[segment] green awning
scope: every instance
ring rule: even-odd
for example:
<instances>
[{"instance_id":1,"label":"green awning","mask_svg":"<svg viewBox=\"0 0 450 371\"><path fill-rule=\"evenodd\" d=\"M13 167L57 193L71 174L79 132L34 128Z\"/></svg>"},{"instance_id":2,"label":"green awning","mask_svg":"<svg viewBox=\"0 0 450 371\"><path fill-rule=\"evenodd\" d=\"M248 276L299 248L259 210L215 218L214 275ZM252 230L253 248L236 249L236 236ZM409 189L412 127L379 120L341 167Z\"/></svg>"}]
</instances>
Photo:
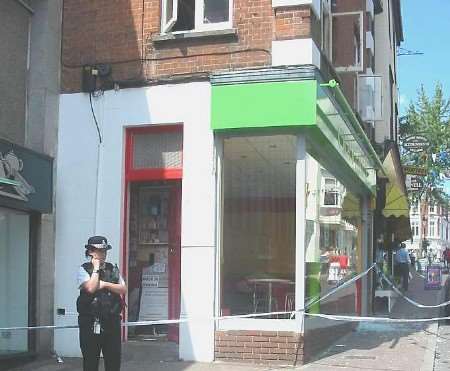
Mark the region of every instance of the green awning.
<instances>
[{"instance_id":1,"label":"green awning","mask_svg":"<svg viewBox=\"0 0 450 371\"><path fill-rule=\"evenodd\" d=\"M272 80L265 83L263 75L269 72L264 71L259 75L255 74L249 77L230 73L224 77L214 77L212 81L211 114L211 128L216 131L260 129L293 129L304 132L307 138L308 152L330 171L344 184L355 190L376 194L376 169L381 169L382 165L360 125L356 117L337 84L323 84L317 74L310 77L287 80L282 71L276 71L279 81L273 81L273 71L269 76ZM257 75L258 81L243 81L244 78L255 79Z\"/></svg>"},{"instance_id":2,"label":"green awning","mask_svg":"<svg viewBox=\"0 0 450 371\"><path fill-rule=\"evenodd\" d=\"M316 80L238 84L212 86L212 112L211 124L213 130L276 127L309 126L316 126L316 106L317 84Z\"/></svg>"}]
</instances>

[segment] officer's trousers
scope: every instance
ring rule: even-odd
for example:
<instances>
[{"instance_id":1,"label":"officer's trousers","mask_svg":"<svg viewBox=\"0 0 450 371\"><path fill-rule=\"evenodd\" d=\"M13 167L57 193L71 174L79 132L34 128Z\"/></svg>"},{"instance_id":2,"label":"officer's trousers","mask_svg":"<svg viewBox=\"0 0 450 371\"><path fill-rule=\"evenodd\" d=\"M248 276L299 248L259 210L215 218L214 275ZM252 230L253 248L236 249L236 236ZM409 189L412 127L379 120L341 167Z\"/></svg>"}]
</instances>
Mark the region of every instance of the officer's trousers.
<instances>
[{"instance_id":1,"label":"officer's trousers","mask_svg":"<svg viewBox=\"0 0 450 371\"><path fill-rule=\"evenodd\" d=\"M80 316L79 319L79 334L80 346L83 357L83 371L98 371L99 365L100 352L103 353L105 367L105 371L120 371L121 355L121 328L120 317L113 319L102 324L102 332L98 335L93 333L93 327L94 319L90 317Z\"/></svg>"}]
</instances>

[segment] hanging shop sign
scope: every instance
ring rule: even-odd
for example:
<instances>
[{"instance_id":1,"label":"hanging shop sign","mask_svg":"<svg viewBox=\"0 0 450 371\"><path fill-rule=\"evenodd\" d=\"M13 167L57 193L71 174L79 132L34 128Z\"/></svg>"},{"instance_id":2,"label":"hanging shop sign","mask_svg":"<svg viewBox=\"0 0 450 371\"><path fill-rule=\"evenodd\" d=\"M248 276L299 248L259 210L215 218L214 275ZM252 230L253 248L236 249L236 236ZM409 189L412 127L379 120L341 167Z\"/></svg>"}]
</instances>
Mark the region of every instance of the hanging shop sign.
<instances>
[{"instance_id":1,"label":"hanging shop sign","mask_svg":"<svg viewBox=\"0 0 450 371\"><path fill-rule=\"evenodd\" d=\"M420 135L412 135L404 138L403 143L403 147L410 152L417 153L422 152L429 147L430 144L428 139L424 136Z\"/></svg>"},{"instance_id":2,"label":"hanging shop sign","mask_svg":"<svg viewBox=\"0 0 450 371\"><path fill-rule=\"evenodd\" d=\"M423 188L423 181L418 177L409 175L408 177L407 175L406 182L407 188L411 191L417 191Z\"/></svg>"},{"instance_id":3,"label":"hanging shop sign","mask_svg":"<svg viewBox=\"0 0 450 371\"><path fill-rule=\"evenodd\" d=\"M404 166L403 169L404 173L407 174L419 176L426 176L427 174L427 169L422 167L412 166Z\"/></svg>"},{"instance_id":4,"label":"hanging shop sign","mask_svg":"<svg viewBox=\"0 0 450 371\"><path fill-rule=\"evenodd\" d=\"M0 140L0 205L10 207L27 210L32 210L47 213L51 212L52 208L52 176L53 160L49 157L35 152L4 140Z\"/></svg>"}]
</instances>

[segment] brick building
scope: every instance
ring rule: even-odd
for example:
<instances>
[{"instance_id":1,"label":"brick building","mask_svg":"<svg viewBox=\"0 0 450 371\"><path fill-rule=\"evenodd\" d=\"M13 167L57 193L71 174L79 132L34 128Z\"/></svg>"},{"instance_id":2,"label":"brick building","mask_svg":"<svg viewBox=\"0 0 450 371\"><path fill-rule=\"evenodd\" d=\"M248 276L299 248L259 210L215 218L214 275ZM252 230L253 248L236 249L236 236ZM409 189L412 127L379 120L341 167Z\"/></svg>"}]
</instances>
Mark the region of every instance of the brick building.
<instances>
[{"instance_id":1,"label":"brick building","mask_svg":"<svg viewBox=\"0 0 450 371\"><path fill-rule=\"evenodd\" d=\"M179 358L199 361L234 360L288 364L300 363L350 328L346 325L328 325L304 313L370 313L370 288L366 279L321 303L316 300L371 264L373 199L376 194L377 169L383 174L382 164L373 147L375 114L375 88L358 89L359 74L366 77L374 66L374 11L383 12L380 1L276 0L161 0L99 1L65 0L63 12L62 65L57 167L56 275L62 279L55 284L56 324L71 324L75 321L76 272L82 260L85 240L91 234L105 234L112 243L111 259L119 264L129 286L126 320L185 319L189 321L178 326L157 326L151 329L126 328L123 339L140 339L162 333L178 345ZM55 349L61 355L79 355L73 329L55 333ZM241 315L297 311L295 317L283 314L246 318Z\"/></svg>"}]
</instances>

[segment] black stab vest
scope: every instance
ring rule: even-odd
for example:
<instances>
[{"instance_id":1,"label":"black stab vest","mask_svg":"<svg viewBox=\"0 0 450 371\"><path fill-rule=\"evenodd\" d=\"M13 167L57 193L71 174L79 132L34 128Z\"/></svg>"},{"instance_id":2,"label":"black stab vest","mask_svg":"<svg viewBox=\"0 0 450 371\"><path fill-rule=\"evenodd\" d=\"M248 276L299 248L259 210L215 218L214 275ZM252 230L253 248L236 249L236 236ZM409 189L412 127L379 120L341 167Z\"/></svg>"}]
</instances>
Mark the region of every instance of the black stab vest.
<instances>
[{"instance_id":1,"label":"black stab vest","mask_svg":"<svg viewBox=\"0 0 450 371\"><path fill-rule=\"evenodd\" d=\"M109 291L105 289L99 290L92 294L90 294L81 288L80 290L80 294L77 300L77 311L82 316L89 316L105 320L120 316L123 306L122 300L120 295ZM105 268L100 270L99 271L99 279L105 282L109 282L115 284L119 283L120 277L119 269L110 263L105 263ZM93 270L93 264L89 262L82 265L82 266L91 277Z\"/></svg>"}]
</instances>

